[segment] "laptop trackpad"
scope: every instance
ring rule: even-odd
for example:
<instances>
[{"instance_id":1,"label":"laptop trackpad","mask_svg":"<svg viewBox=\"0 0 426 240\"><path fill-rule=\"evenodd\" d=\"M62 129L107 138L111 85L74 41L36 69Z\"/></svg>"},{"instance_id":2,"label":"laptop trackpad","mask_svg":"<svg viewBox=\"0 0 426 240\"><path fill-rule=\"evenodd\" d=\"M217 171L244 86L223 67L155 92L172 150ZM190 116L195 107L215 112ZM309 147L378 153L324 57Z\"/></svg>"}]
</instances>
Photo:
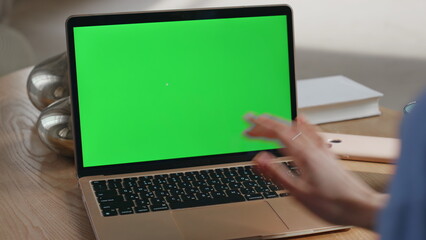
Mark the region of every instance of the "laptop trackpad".
<instances>
[{"instance_id":1,"label":"laptop trackpad","mask_svg":"<svg viewBox=\"0 0 426 240\"><path fill-rule=\"evenodd\" d=\"M288 230L286 226L268 203L263 201L237 203L179 210L173 211L173 215L181 232L185 239L228 239L250 237L274 234Z\"/></svg>"}]
</instances>

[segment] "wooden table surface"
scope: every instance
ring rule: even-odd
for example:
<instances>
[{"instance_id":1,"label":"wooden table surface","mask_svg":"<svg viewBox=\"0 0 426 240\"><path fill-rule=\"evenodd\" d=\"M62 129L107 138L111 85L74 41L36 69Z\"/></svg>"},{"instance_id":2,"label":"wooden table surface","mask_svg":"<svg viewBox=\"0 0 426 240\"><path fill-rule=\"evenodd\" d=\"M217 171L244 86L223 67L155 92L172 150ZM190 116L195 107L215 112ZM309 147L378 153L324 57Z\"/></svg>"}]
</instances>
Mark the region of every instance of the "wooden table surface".
<instances>
[{"instance_id":1,"label":"wooden table surface","mask_svg":"<svg viewBox=\"0 0 426 240\"><path fill-rule=\"evenodd\" d=\"M95 239L81 199L81 195L78 189L73 159L61 157L52 152L42 144L36 132L35 126L39 112L29 101L26 91L26 81L31 68L27 68L0 78L0 239ZM397 136L400 114L394 110L382 109L382 116L329 124L325 124L320 126L324 131L389 137ZM297 239L322 240L376 239L377 235L367 230L354 228L349 231L297 238ZM345 166L352 170L356 170L383 173L389 173L393 171L393 165L350 161L341 161Z\"/></svg>"}]
</instances>

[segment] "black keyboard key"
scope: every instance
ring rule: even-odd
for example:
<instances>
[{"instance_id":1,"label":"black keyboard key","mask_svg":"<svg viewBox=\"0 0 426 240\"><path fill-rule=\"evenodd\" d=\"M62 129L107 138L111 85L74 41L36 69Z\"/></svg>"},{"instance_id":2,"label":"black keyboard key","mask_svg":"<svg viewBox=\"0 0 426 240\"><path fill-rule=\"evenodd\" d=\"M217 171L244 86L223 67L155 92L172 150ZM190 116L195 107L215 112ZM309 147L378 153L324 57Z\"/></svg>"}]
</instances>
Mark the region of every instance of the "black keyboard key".
<instances>
[{"instance_id":1,"label":"black keyboard key","mask_svg":"<svg viewBox=\"0 0 426 240\"><path fill-rule=\"evenodd\" d=\"M114 204L118 207L116 208L120 208L122 209L134 207L134 202L132 201L121 201L123 202L118 202Z\"/></svg>"},{"instance_id":2,"label":"black keyboard key","mask_svg":"<svg viewBox=\"0 0 426 240\"><path fill-rule=\"evenodd\" d=\"M105 190L103 191L96 191L95 194L97 197L105 196L103 197L113 197L118 195L116 190Z\"/></svg>"},{"instance_id":3,"label":"black keyboard key","mask_svg":"<svg viewBox=\"0 0 426 240\"><path fill-rule=\"evenodd\" d=\"M228 172L224 172L224 174L225 178L229 178L238 176L239 175L235 172L229 171Z\"/></svg>"},{"instance_id":4,"label":"black keyboard key","mask_svg":"<svg viewBox=\"0 0 426 240\"><path fill-rule=\"evenodd\" d=\"M137 182L138 186L143 187L147 186L148 185L153 185L153 181L152 183L151 179L143 179L141 180L140 180Z\"/></svg>"},{"instance_id":5,"label":"black keyboard key","mask_svg":"<svg viewBox=\"0 0 426 240\"><path fill-rule=\"evenodd\" d=\"M149 191L144 187L134 187L133 189L134 193L144 193Z\"/></svg>"},{"instance_id":6,"label":"black keyboard key","mask_svg":"<svg viewBox=\"0 0 426 240\"><path fill-rule=\"evenodd\" d=\"M114 202L120 202L124 200L122 196L118 195L120 196L116 196L110 197L112 196L106 196L104 197L105 196L98 197L98 201L99 203Z\"/></svg>"},{"instance_id":7,"label":"black keyboard key","mask_svg":"<svg viewBox=\"0 0 426 240\"><path fill-rule=\"evenodd\" d=\"M132 208L130 207L128 208L119 208L119 209L118 211L120 215L134 214L132 213L134 213Z\"/></svg>"},{"instance_id":8,"label":"black keyboard key","mask_svg":"<svg viewBox=\"0 0 426 240\"><path fill-rule=\"evenodd\" d=\"M92 188L96 191L103 191L108 190L108 188L106 184L106 183L104 184L98 184L92 185Z\"/></svg>"},{"instance_id":9,"label":"black keyboard key","mask_svg":"<svg viewBox=\"0 0 426 240\"><path fill-rule=\"evenodd\" d=\"M201 191L197 188L193 187L191 188L185 188L185 192L188 194L198 193Z\"/></svg>"},{"instance_id":10,"label":"black keyboard key","mask_svg":"<svg viewBox=\"0 0 426 240\"><path fill-rule=\"evenodd\" d=\"M177 177L171 177L166 180L170 183L177 183L181 181L181 179L180 178L176 176Z\"/></svg>"},{"instance_id":11,"label":"black keyboard key","mask_svg":"<svg viewBox=\"0 0 426 240\"><path fill-rule=\"evenodd\" d=\"M196 200L196 198L194 194L188 194L186 195L182 195L181 198L183 202L188 201L192 201Z\"/></svg>"},{"instance_id":12,"label":"black keyboard key","mask_svg":"<svg viewBox=\"0 0 426 240\"><path fill-rule=\"evenodd\" d=\"M241 174L242 172L244 174L251 171L251 168L247 168L244 166L239 166L241 167L237 167L237 172Z\"/></svg>"},{"instance_id":13,"label":"black keyboard key","mask_svg":"<svg viewBox=\"0 0 426 240\"><path fill-rule=\"evenodd\" d=\"M214 198L222 198L226 197L226 194L222 191L213 191L215 192L211 192L211 196Z\"/></svg>"},{"instance_id":14,"label":"black keyboard key","mask_svg":"<svg viewBox=\"0 0 426 240\"><path fill-rule=\"evenodd\" d=\"M125 197L127 201L136 200L140 198L138 194L132 193L131 193L124 194Z\"/></svg>"},{"instance_id":15,"label":"black keyboard key","mask_svg":"<svg viewBox=\"0 0 426 240\"><path fill-rule=\"evenodd\" d=\"M119 183L108 183L109 190L110 189L119 189L123 188L122 184L118 182Z\"/></svg>"},{"instance_id":16,"label":"black keyboard key","mask_svg":"<svg viewBox=\"0 0 426 240\"><path fill-rule=\"evenodd\" d=\"M261 179L257 180L257 183L259 186L266 187L268 186L267 181L264 179Z\"/></svg>"},{"instance_id":17,"label":"black keyboard key","mask_svg":"<svg viewBox=\"0 0 426 240\"><path fill-rule=\"evenodd\" d=\"M240 195L242 194L237 190L226 190L225 192L227 196Z\"/></svg>"},{"instance_id":18,"label":"black keyboard key","mask_svg":"<svg viewBox=\"0 0 426 240\"><path fill-rule=\"evenodd\" d=\"M173 190L169 190L171 196L177 196L187 194L183 191L185 190L179 189L171 189Z\"/></svg>"},{"instance_id":19,"label":"black keyboard key","mask_svg":"<svg viewBox=\"0 0 426 240\"><path fill-rule=\"evenodd\" d=\"M182 201L179 196L169 196L165 198L168 203L175 203L182 202Z\"/></svg>"},{"instance_id":20,"label":"black keyboard key","mask_svg":"<svg viewBox=\"0 0 426 240\"><path fill-rule=\"evenodd\" d=\"M196 176L190 175L186 175L181 177L182 179L182 181L189 182L195 181L198 180L194 177Z\"/></svg>"},{"instance_id":21,"label":"black keyboard key","mask_svg":"<svg viewBox=\"0 0 426 240\"><path fill-rule=\"evenodd\" d=\"M227 185L223 184L215 184L214 187L216 190L217 191L225 190L229 190L230 189Z\"/></svg>"},{"instance_id":22,"label":"black keyboard key","mask_svg":"<svg viewBox=\"0 0 426 240\"><path fill-rule=\"evenodd\" d=\"M150 199L151 205L154 205L165 204L166 202L164 198L160 198L156 197L158 198L152 198Z\"/></svg>"},{"instance_id":23,"label":"black keyboard key","mask_svg":"<svg viewBox=\"0 0 426 240\"><path fill-rule=\"evenodd\" d=\"M263 179L264 178L256 174L251 175L249 176L251 180L255 180L254 181Z\"/></svg>"},{"instance_id":24,"label":"black keyboard key","mask_svg":"<svg viewBox=\"0 0 426 240\"><path fill-rule=\"evenodd\" d=\"M118 192L121 194L127 194L134 193L133 189L131 188L121 188L123 189L119 189Z\"/></svg>"},{"instance_id":25,"label":"black keyboard key","mask_svg":"<svg viewBox=\"0 0 426 240\"><path fill-rule=\"evenodd\" d=\"M218 179L209 179L211 180L206 180L206 183L209 183L207 184L211 186L217 184L222 184L222 182Z\"/></svg>"},{"instance_id":26,"label":"black keyboard key","mask_svg":"<svg viewBox=\"0 0 426 240\"><path fill-rule=\"evenodd\" d=\"M249 188L254 187L259 185L255 182L253 181L246 181L248 182L244 182L243 185L245 188Z\"/></svg>"},{"instance_id":27,"label":"black keyboard key","mask_svg":"<svg viewBox=\"0 0 426 240\"><path fill-rule=\"evenodd\" d=\"M117 204L115 203L107 202L105 203L100 203L100 207L102 210L106 210L115 209L117 208Z\"/></svg>"},{"instance_id":28,"label":"black keyboard key","mask_svg":"<svg viewBox=\"0 0 426 240\"><path fill-rule=\"evenodd\" d=\"M228 183L229 188L235 190L235 189L239 189L243 187L241 183Z\"/></svg>"},{"instance_id":29,"label":"black keyboard key","mask_svg":"<svg viewBox=\"0 0 426 240\"><path fill-rule=\"evenodd\" d=\"M148 212L150 211L148 206L138 206L134 208L135 213L141 213Z\"/></svg>"},{"instance_id":30,"label":"black keyboard key","mask_svg":"<svg viewBox=\"0 0 426 240\"><path fill-rule=\"evenodd\" d=\"M118 189L122 188L122 184L121 181L117 181L122 179L114 179L112 180L108 180L107 184L110 190L111 189Z\"/></svg>"},{"instance_id":31,"label":"black keyboard key","mask_svg":"<svg viewBox=\"0 0 426 240\"><path fill-rule=\"evenodd\" d=\"M150 207L151 211L157 211L168 210L169 208L167 204L163 203L162 204L158 204L152 205Z\"/></svg>"},{"instance_id":32,"label":"black keyboard key","mask_svg":"<svg viewBox=\"0 0 426 240\"><path fill-rule=\"evenodd\" d=\"M139 195L141 198L153 198L155 197L153 192L148 191L146 192L140 192Z\"/></svg>"},{"instance_id":33,"label":"black keyboard key","mask_svg":"<svg viewBox=\"0 0 426 240\"><path fill-rule=\"evenodd\" d=\"M104 209L106 210L102 210L102 212L103 216L107 217L108 216L116 216L118 214L116 209Z\"/></svg>"},{"instance_id":34,"label":"black keyboard key","mask_svg":"<svg viewBox=\"0 0 426 240\"><path fill-rule=\"evenodd\" d=\"M226 176L221 173L215 173L217 172L209 174L211 179L220 179L225 177Z\"/></svg>"},{"instance_id":35,"label":"black keyboard key","mask_svg":"<svg viewBox=\"0 0 426 240\"><path fill-rule=\"evenodd\" d=\"M254 188L255 192L257 193L270 192L271 190L266 186L257 186L255 187Z\"/></svg>"},{"instance_id":36,"label":"black keyboard key","mask_svg":"<svg viewBox=\"0 0 426 240\"><path fill-rule=\"evenodd\" d=\"M290 193L286 192L287 193L280 193L279 196L282 197L290 196Z\"/></svg>"},{"instance_id":37,"label":"black keyboard key","mask_svg":"<svg viewBox=\"0 0 426 240\"><path fill-rule=\"evenodd\" d=\"M165 180L167 179L161 178L159 179L153 179L153 181L152 181L154 185L166 184L169 183Z\"/></svg>"},{"instance_id":38,"label":"black keyboard key","mask_svg":"<svg viewBox=\"0 0 426 240\"><path fill-rule=\"evenodd\" d=\"M266 198L274 198L278 197L278 194L275 192L267 192L263 193L263 196Z\"/></svg>"},{"instance_id":39,"label":"black keyboard key","mask_svg":"<svg viewBox=\"0 0 426 240\"><path fill-rule=\"evenodd\" d=\"M148 180L153 179L153 176L142 176L138 178L140 179L138 180L142 180L140 181L144 180Z\"/></svg>"},{"instance_id":40,"label":"black keyboard key","mask_svg":"<svg viewBox=\"0 0 426 240\"><path fill-rule=\"evenodd\" d=\"M138 199L140 200L135 200L136 206L138 207L150 205L150 201L147 199Z\"/></svg>"},{"instance_id":41,"label":"black keyboard key","mask_svg":"<svg viewBox=\"0 0 426 240\"><path fill-rule=\"evenodd\" d=\"M99 185L106 185L106 180L98 180L94 181L91 181L92 186Z\"/></svg>"},{"instance_id":42,"label":"black keyboard key","mask_svg":"<svg viewBox=\"0 0 426 240\"><path fill-rule=\"evenodd\" d=\"M246 194L253 194L258 193L252 188L242 188L240 189L241 193Z\"/></svg>"},{"instance_id":43,"label":"black keyboard key","mask_svg":"<svg viewBox=\"0 0 426 240\"><path fill-rule=\"evenodd\" d=\"M193 187L193 185L189 182L180 182L176 184L181 188L181 189L189 187Z\"/></svg>"},{"instance_id":44,"label":"black keyboard key","mask_svg":"<svg viewBox=\"0 0 426 240\"><path fill-rule=\"evenodd\" d=\"M152 185L148 186L148 189L151 191L155 191L164 190L162 186L160 185Z\"/></svg>"},{"instance_id":45,"label":"black keyboard key","mask_svg":"<svg viewBox=\"0 0 426 240\"><path fill-rule=\"evenodd\" d=\"M274 183L273 182L269 180L266 180L264 181L266 185L274 185Z\"/></svg>"},{"instance_id":46,"label":"black keyboard key","mask_svg":"<svg viewBox=\"0 0 426 240\"><path fill-rule=\"evenodd\" d=\"M168 196L170 195L168 191L158 190L160 191L155 191L155 196L158 197L163 197Z\"/></svg>"},{"instance_id":47,"label":"black keyboard key","mask_svg":"<svg viewBox=\"0 0 426 240\"><path fill-rule=\"evenodd\" d=\"M203 186L199 188L200 190L200 192L204 193L208 193L214 191L213 187L209 186Z\"/></svg>"},{"instance_id":48,"label":"black keyboard key","mask_svg":"<svg viewBox=\"0 0 426 240\"><path fill-rule=\"evenodd\" d=\"M207 174L199 174L201 175L197 175L197 179L200 180L206 180L210 179L210 176Z\"/></svg>"},{"instance_id":49,"label":"black keyboard key","mask_svg":"<svg viewBox=\"0 0 426 240\"><path fill-rule=\"evenodd\" d=\"M226 184L233 183L237 183L237 182L234 177L225 177L221 179L222 183Z\"/></svg>"},{"instance_id":50,"label":"black keyboard key","mask_svg":"<svg viewBox=\"0 0 426 240\"><path fill-rule=\"evenodd\" d=\"M207 193L196 193L195 195L198 200L203 200L212 199L211 195Z\"/></svg>"},{"instance_id":51,"label":"black keyboard key","mask_svg":"<svg viewBox=\"0 0 426 240\"><path fill-rule=\"evenodd\" d=\"M279 190L279 187L274 184L270 185L269 184L269 188L271 191L275 191Z\"/></svg>"},{"instance_id":52,"label":"black keyboard key","mask_svg":"<svg viewBox=\"0 0 426 240\"><path fill-rule=\"evenodd\" d=\"M137 185L136 181L125 181L122 183L123 187L128 188L133 187L137 187Z\"/></svg>"},{"instance_id":53,"label":"black keyboard key","mask_svg":"<svg viewBox=\"0 0 426 240\"><path fill-rule=\"evenodd\" d=\"M205 181L195 181L193 182L192 183L194 187L208 186L208 183Z\"/></svg>"},{"instance_id":54,"label":"black keyboard key","mask_svg":"<svg viewBox=\"0 0 426 240\"><path fill-rule=\"evenodd\" d=\"M248 201L255 200L263 199L263 196L260 194L246 194L245 197Z\"/></svg>"}]
</instances>

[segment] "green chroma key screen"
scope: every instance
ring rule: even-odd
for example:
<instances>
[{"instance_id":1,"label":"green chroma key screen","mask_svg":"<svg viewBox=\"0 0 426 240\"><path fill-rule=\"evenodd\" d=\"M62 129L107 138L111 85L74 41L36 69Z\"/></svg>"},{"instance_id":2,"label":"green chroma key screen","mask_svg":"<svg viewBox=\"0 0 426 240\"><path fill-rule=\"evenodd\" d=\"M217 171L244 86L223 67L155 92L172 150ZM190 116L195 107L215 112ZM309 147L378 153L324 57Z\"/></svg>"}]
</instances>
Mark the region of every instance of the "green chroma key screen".
<instances>
[{"instance_id":1,"label":"green chroma key screen","mask_svg":"<svg viewBox=\"0 0 426 240\"><path fill-rule=\"evenodd\" d=\"M242 117L247 113L267 113L279 116L285 119L291 119L289 56L286 16L266 16L143 23L75 27L74 31L77 81L83 163L83 167L88 167L212 155L272 149L276 149L279 145L261 140L251 140L243 135L243 131L249 126Z\"/></svg>"}]
</instances>

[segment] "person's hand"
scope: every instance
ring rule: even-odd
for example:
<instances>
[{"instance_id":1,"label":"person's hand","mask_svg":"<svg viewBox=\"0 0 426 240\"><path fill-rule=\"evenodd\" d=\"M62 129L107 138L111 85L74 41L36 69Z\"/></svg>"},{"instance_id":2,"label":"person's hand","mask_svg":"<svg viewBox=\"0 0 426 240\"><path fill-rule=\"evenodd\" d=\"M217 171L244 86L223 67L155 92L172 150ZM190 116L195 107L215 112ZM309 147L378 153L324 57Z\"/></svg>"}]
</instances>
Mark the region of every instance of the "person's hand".
<instances>
[{"instance_id":1,"label":"person's hand","mask_svg":"<svg viewBox=\"0 0 426 240\"><path fill-rule=\"evenodd\" d=\"M336 157L330 150L328 145L316 131L315 127L309 124L302 118L298 117L296 121L290 126L272 117L265 115L257 117L250 115L245 118L254 125L244 133L248 136L266 138L279 141L286 147L281 150L291 157L300 172L300 176L294 176L282 164L275 162L275 156L267 152L261 152L253 159L256 169L275 183L289 190L291 194L313 212L331 223L343 225L353 225L373 229L377 212L386 204L387 195L376 192L354 175L343 169Z\"/></svg>"}]
</instances>

